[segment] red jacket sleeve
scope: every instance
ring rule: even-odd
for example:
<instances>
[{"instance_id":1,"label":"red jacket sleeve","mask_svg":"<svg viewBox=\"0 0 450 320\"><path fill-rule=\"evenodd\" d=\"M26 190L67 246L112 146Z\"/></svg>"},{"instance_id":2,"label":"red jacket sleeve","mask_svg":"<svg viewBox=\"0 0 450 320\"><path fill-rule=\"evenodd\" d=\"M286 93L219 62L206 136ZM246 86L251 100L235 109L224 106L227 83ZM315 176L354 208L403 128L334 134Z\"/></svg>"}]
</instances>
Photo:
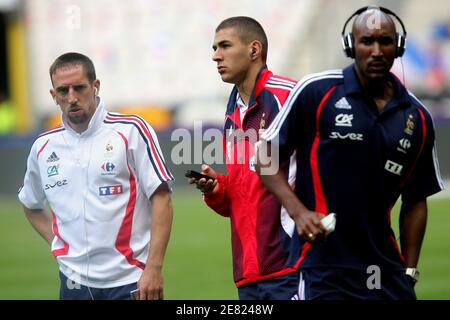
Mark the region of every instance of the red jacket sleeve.
<instances>
[{"instance_id":1,"label":"red jacket sleeve","mask_svg":"<svg viewBox=\"0 0 450 320\"><path fill-rule=\"evenodd\" d=\"M212 195L204 195L204 200L207 205L216 212L221 215L225 217L230 217L231 211L229 205L229 201L227 193L227 176L218 173L217 178L219 187L217 192Z\"/></svg>"}]
</instances>

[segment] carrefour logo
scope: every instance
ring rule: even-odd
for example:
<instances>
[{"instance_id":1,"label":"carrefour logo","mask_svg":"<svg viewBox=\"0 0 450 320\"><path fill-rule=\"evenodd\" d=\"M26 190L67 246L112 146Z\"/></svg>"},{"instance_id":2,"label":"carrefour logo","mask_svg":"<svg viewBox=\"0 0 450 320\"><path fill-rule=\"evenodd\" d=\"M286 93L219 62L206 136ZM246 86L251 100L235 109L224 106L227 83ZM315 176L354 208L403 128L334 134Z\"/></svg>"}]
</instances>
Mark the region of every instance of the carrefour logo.
<instances>
[{"instance_id":1,"label":"carrefour logo","mask_svg":"<svg viewBox=\"0 0 450 320\"><path fill-rule=\"evenodd\" d=\"M112 163L110 162L104 162L101 167L102 171L101 175L114 175L115 173L114 169L117 167Z\"/></svg>"}]
</instances>

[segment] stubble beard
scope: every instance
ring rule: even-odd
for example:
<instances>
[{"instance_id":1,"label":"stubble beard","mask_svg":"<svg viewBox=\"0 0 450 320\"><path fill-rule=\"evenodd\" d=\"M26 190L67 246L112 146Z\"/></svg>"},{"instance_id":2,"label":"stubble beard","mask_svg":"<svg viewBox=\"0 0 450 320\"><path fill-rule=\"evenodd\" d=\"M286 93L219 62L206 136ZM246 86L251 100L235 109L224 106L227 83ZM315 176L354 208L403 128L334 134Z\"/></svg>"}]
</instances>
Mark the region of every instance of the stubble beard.
<instances>
[{"instance_id":1,"label":"stubble beard","mask_svg":"<svg viewBox=\"0 0 450 320\"><path fill-rule=\"evenodd\" d=\"M88 116L86 112L84 112L79 116L74 116L69 114L68 116L67 116L70 122L77 125L86 123L88 120Z\"/></svg>"}]
</instances>

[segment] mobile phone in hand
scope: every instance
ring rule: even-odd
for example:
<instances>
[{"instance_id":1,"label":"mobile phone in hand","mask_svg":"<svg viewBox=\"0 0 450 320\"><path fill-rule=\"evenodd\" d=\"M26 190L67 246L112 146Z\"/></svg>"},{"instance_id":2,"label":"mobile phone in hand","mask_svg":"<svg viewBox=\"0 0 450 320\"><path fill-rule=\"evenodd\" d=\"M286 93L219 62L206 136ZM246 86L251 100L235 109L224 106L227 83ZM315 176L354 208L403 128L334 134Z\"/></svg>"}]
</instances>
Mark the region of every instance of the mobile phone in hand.
<instances>
[{"instance_id":1,"label":"mobile phone in hand","mask_svg":"<svg viewBox=\"0 0 450 320\"><path fill-rule=\"evenodd\" d=\"M196 171L192 170L187 170L185 174L186 177L191 178L196 178L194 179L199 180L203 178L207 180L206 181L212 180L216 180L214 178L200 173Z\"/></svg>"}]
</instances>

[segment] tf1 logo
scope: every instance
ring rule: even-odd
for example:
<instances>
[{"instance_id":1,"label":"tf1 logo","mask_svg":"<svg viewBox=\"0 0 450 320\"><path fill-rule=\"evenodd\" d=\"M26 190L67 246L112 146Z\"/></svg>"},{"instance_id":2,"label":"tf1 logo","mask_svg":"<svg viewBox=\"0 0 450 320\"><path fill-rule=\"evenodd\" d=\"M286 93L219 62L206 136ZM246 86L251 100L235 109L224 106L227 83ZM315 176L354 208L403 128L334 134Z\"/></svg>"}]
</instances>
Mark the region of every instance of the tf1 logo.
<instances>
[{"instance_id":1,"label":"tf1 logo","mask_svg":"<svg viewBox=\"0 0 450 320\"><path fill-rule=\"evenodd\" d=\"M112 185L114 186L109 186L99 187L99 195L102 196L114 195L121 194L123 191L123 186L121 185Z\"/></svg>"}]
</instances>

